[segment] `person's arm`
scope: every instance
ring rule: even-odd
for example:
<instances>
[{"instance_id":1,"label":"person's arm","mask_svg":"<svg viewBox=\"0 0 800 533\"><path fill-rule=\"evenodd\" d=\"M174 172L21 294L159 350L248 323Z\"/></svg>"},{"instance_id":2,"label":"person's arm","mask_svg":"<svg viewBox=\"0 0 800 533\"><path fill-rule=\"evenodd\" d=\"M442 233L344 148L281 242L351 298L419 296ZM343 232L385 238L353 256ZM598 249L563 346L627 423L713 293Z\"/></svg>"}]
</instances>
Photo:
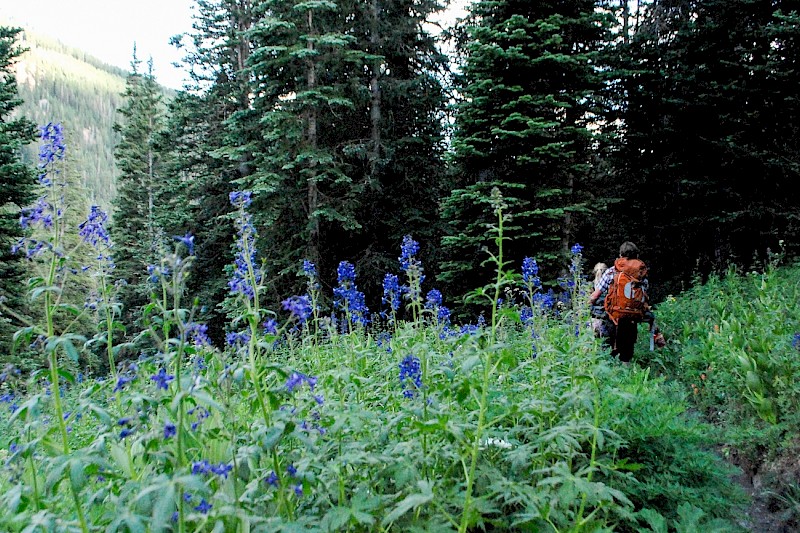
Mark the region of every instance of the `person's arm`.
<instances>
[{"instance_id":1,"label":"person's arm","mask_svg":"<svg viewBox=\"0 0 800 533\"><path fill-rule=\"evenodd\" d=\"M613 267L606 270L601 278L595 291L591 294L589 299L590 305L594 305L599 297L605 292L607 291L612 281L613 281L614 271Z\"/></svg>"}]
</instances>

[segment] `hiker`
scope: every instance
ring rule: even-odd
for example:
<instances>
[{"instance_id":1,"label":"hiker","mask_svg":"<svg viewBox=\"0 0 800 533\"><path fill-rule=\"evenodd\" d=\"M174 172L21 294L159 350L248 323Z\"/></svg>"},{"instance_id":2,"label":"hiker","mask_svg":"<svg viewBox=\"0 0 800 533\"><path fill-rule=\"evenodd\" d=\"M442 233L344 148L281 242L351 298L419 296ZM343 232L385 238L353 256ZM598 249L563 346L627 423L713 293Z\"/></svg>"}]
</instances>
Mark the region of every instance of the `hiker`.
<instances>
[{"instance_id":1,"label":"hiker","mask_svg":"<svg viewBox=\"0 0 800 533\"><path fill-rule=\"evenodd\" d=\"M618 356L622 362L627 363L631 361L638 332L638 324L651 316L647 295L648 285L646 265L640 260L638 246L627 240L620 247L619 256L615 261L613 266L605 270L596 285L589 302L594 307L602 301L608 320L604 322L608 329L608 342L612 349L612 356Z\"/></svg>"},{"instance_id":2,"label":"hiker","mask_svg":"<svg viewBox=\"0 0 800 533\"><path fill-rule=\"evenodd\" d=\"M607 323L610 322L607 316L604 305L605 299L604 295L597 299L591 307L590 313L591 317L591 326L596 338L607 338L608 334L608 328ZM597 262L592 270L593 276L593 291L598 290L603 275L608 268L607 264L602 262Z\"/></svg>"}]
</instances>

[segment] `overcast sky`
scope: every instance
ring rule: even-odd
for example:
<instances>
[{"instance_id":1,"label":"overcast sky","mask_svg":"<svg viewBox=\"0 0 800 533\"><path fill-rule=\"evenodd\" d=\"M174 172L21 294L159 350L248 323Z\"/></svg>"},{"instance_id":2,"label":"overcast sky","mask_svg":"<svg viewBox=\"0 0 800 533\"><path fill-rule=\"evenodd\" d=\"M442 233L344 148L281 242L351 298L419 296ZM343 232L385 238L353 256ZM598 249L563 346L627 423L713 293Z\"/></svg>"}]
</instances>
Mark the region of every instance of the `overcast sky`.
<instances>
[{"instance_id":1,"label":"overcast sky","mask_svg":"<svg viewBox=\"0 0 800 533\"><path fill-rule=\"evenodd\" d=\"M17 25L29 27L38 32L61 41L65 44L79 48L107 63L128 70L131 62L134 42L136 45L138 58L145 62L152 56L156 79L163 85L177 89L182 87L184 76L182 70L173 67L171 63L180 61L182 54L169 44L170 36L191 31L193 0L0 0L0 21L5 20ZM453 0L454 9L460 16L462 7L469 0Z\"/></svg>"}]
</instances>

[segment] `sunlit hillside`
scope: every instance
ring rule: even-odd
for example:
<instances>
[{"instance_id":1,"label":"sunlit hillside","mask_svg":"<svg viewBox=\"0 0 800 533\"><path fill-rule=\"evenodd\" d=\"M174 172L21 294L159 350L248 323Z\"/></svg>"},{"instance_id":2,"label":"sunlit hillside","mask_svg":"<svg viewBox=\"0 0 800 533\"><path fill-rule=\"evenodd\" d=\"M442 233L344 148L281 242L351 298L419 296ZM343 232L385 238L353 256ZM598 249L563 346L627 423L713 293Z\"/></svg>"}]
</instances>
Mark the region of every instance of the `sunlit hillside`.
<instances>
[{"instance_id":1,"label":"sunlit hillside","mask_svg":"<svg viewBox=\"0 0 800 533\"><path fill-rule=\"evenodd\" d=\"M19 93L24 102L18 111L39 125L54 121L63 123L71 150L68 156L69 164L79 184L83 186L93 202L107 207L114 195L117 172L112 154L118 137L112 128L117 118L117 108L121 105L126 73L122 70L105 64L81 51L64 45L54 40L26 31L20 44L27 49L16 66L16 71ZM37 145L29 145L25 150L25 160L34 163L37 156Z\"/></svg>"}]
</instances>

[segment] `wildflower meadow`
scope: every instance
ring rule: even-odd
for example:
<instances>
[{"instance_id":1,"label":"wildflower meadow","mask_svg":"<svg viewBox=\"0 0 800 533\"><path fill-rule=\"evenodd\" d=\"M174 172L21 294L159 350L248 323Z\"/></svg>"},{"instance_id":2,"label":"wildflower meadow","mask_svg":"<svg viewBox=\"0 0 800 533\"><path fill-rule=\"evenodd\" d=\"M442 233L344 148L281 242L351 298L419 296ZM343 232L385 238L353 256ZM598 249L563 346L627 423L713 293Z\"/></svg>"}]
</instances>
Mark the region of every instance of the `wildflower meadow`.
<instances>
[{"instance_id":1,"label":"wildflower meadow","mask_svg":"<svg viewBox=\"0 0 800 533\"><path fill-rule=\"evenodd\" d=\"M48 370L25 373L11 367L4 369L0 386L0 531L250 532L307 531L659 531L737 531L743 496L731 479L734 470L714 450L709 424L696 413L684 383L664 376L709 367L699 354L677 368L675 360L625 366L612 358L590 329L582 247L575 243L564 278L544 284L534 256L515 266L503 256L508 211L498 193L492 198L494 247L486 253L496 275L469 297L485 311L466 323L454 323L445 295L428 282L418 244L410 234L400 241L396 271L386 273L381 309L368 309L353 264L341 261L332 295L322 294L316 266L307 260L296 268L307 281L305 294L287 295L279 309L264 309L261 300L270 269L260 261L248 190L230 194L237 232L229 279L229 326L224 348L213 346L185 281L194 275L194 236L176 235L159 263L146 268L152 295L140 315L141 330L117 343L120 312L106 213L93 206L84 222L70 228L59 166L65 149L59 126L43 128L39 179L43 195L20 218L31 234L13 247L31 260L30 296L41 311L36 322L18 332L15 345L45 354ZM110 372L102 375L86 375L78 362L89 348L104 353ZM76 271L90 272L95 285L85 290L85 301L67 301L68 288ZM752 387L748 400L768 419L770 411ZM97 332L92 337L77 333L74 325L90 321ZM785 394L774 412L789 405Z\"/></svg>"}]
</instances>

